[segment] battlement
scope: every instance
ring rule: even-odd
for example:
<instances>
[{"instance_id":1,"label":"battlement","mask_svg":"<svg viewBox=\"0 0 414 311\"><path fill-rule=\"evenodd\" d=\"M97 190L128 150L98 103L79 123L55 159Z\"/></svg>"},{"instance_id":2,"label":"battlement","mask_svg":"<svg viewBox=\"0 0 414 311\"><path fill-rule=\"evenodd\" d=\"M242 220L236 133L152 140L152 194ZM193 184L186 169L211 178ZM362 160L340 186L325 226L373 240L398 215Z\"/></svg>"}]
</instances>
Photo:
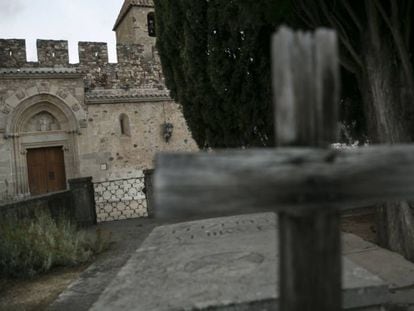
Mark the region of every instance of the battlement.
<instances>
[{"instance_id":1,"label":"battlement","mask_svg":"<svg viewBox=\"0 0 414 311\"><path fill-rule=\"evenodd\" d=\"M69 60L68 41L62 40L37 40L37 46L38 62L27 62L26 43L24 39L0 39L0 68L13 68L36 67L73 67L79 65L85 67L103 66L109 63L108 56L108 47L107 43L101 42L79 42L78 46L79 60L79 64L69 64ZM118 63L123 64L128 64L142 62L144 57L148 60L148 55L144 56L145 52L144 46L139 44L117 44Z\"/></svg>"},{"instance_id":2,"label":"battlement","mask_svg":"<svg viewBox=\"0 0 414 311\"><path fill-rule=\"evenodd\" d=\"M69 62L68 42L61 40L37 40L38 61L40 66L44 67L67 66Z\"/></svg>"},{"instance_id":3,"label":"battlement","mask_svg":"<svg viewBox=\"0 0 414 311\"><path fill-rule=\"evenodd\" d=\"M108 48L107 43L99 42L79 42L78 49L79 47L79 61L81 65L104 65L108 63Z\"/></svg>"},{"instance_id":4,"label":"battlement","mask_svg":"<svg viewBox=\"0 0 414 311\"><path fill-rule=\"evenodd\" d=\"M108 58L108 48L107 43L99 42L79 42L78 46L79 58L79 64L69 64L68 41L60 40L37 40L37 44L38 62L28 62L26 58L26 45L25 40L15 39L0 39L0 69L23 69L18 71L23 75L28 72L26 69L30 69L36 73L35 68L44 68L65 68L76 69L85 74L85 89L92 90L97 88L102 89L107 89L120 88L124 89L143 88L151 88L162 89L165 87L160 63L158 55L154 46L145 49L145 46L141 44L117 44L118 63L109 63Z\"/></svg>"},{"instance_id":5,"label":"battlement","mask_svg":"<svg viewBox=\"0 0 414 311\"><path fill-rule=\"evenodd\" d=\"M21 67L25 65L27 61L26 56L26 44L25 40L17 39L0 39L0 67L12 68L16 68Z\"/></svg>"}]
</instances>

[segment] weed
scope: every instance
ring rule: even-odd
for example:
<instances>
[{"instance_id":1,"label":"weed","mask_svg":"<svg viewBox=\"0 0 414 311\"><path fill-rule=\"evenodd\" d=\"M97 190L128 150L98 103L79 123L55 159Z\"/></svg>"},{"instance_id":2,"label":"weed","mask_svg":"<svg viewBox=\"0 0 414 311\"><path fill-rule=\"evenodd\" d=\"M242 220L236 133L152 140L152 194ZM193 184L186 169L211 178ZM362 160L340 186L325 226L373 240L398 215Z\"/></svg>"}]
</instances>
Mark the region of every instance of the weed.
<instances>
[{"instance_id":1,"label":"weed","mask_svg":"<svg viewBox=\"0 0 414 311\"><path fill-rule=\"evenodd\" d=\"M94 237L89 236L84 232L78 231L76 226L67 219L63 217L57 221L53 220L49 214L43 212L35 216L35 218L30 220L22 220L11 217L1 220L0 227L0 276L9 277L30 277L47 271L56 266L75 266L91 260L93 256L105 250L109 245L109 236L104 234L99 229Z\"/></svg>"}]
</instances>

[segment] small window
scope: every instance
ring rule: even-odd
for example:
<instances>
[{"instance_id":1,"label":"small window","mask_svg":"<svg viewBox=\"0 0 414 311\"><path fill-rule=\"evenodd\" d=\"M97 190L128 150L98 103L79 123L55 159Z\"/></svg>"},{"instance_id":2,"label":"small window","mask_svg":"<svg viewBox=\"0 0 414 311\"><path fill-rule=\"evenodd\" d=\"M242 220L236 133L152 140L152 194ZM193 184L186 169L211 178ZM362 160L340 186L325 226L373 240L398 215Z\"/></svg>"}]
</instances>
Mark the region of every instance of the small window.
<instances>
[{"instance_id":1,"label":"small window","mask_svg":"<svg viewBox=\"0 0 414 311\"><path fill-rule=\"evenodd\" d=\"M120 119L120 125L121 135L126 136L130 136L130 128L129 119L127 115L125 114L121 114Z\"/></svg>"},{"instance_id":2,"label":"small window","mask_svg":"<svg viewBox=\"0 0 414 311\"><path fill-rule=\"evenodd\" d=\"M147 16L148 32L149 36L152 37L156 37L156 29L155 20L155 16L154 12L150 12Z\"/></svg>"}]
</instances>

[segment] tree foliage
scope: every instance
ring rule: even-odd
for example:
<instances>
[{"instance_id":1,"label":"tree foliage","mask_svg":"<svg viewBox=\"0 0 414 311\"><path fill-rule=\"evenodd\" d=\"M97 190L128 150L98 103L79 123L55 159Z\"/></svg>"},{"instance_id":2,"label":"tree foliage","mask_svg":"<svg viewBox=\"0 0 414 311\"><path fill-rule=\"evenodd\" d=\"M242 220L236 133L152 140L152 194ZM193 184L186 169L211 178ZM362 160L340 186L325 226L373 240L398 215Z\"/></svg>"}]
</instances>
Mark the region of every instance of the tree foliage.
<instances>
[{"instance_id":1,"label":"tree foliage","mask_svg":"<svg viewBox=\"0 0 414 311\"><path fill-rule=\"evenodd\" d=\"M345 0L319 0L315 1L301 0L293 0L292 4L297 15L308 28L326 26L336 29L340 39L341 47L341 64L357 81L359 88L362 106L365 116L369 139L374 142L403 142L414 141L414 122L412 104L414 97L414 80L411 55L413 51L413 43L411 39L412 30L413 0L404 0L398 1L388 0L384 1L376 0L355 1Z\"/></svg>"},{"instance_id":2,"label":"tree foliage","mask_svg":"<svg viewBox=\"0 0 414 311\"><path fill-rule=\"evenodd\" d=\"M251 1L247 0L231 1L210 0L206 1L176 0L160 0L155 2L157 18L158 39L157 43L163 66L167 86L171 91L171 96L182 105L184 115L195 139L200 147L238 147L267 146L273 144L273 114L271 101L270 50L270 37L275 28L283 19L286 14L288 6L282 1L266 1Z\"/></svg>"}]
</instances>

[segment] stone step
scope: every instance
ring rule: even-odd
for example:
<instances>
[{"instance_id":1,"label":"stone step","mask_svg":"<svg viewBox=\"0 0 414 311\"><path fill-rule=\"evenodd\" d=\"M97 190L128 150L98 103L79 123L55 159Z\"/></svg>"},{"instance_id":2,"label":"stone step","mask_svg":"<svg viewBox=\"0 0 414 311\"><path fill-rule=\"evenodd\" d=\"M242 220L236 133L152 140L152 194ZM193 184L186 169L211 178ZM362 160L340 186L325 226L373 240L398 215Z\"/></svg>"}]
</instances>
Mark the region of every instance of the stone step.
<instances>
[{"instance_id":1,"label":"stone step","mask_svg":"<svg viewBox=\"0 0 414 311\"><path fill-rule=\"evenodd\" d=\"M278 292L278 235L276 214L270 213L226 217L195 221L157 227L133 255L102 294L91 309L96 311L115 310L238 310L277 310ZM351 234L343 234L344 253L343 262L343 301L345 310L382 310L382 306L391 302L412 303L413 298L410 294L414 284L414 265L406 261L400 256L382 249Z\"/></svg>"},{"instance_id":2,"label":"stone step","mask_svg":"<svg viewBox=\"0 0 414 311\"><path fill-rule=\"evenodd\" d=\"M388 289L388 299L390 304L394 304L411 306L410 310L414 310L414 264L403 257L399 254L382 248L376 245L366 241L353 234L342 233L343 249L343 253L345 257L361 267L380 277L387 285Z\"/></svg>"}]
</instances>

